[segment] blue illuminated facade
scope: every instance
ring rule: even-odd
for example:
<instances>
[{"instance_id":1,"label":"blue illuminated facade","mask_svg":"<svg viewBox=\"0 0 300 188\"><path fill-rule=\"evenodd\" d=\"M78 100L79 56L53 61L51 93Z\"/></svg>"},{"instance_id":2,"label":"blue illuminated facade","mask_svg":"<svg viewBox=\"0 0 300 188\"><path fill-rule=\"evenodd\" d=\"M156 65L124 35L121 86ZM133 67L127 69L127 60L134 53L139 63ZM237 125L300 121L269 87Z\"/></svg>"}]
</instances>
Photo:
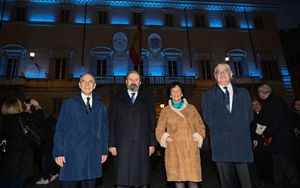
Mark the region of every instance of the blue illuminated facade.
<instances>
[{"instance_id":1,"label":"blue illuminated facade","mask_svg":"<svg viewBox=\"0 0 300 188\"><path fill-rule=\"evenodd\" d=\"M205 15L205 26L201 26L205 34L206 32L213 30L217 31L213 33L229 32L226 27L224 15L229 12L235 16L238 28L230 28L233 35L238 32L243 33L250 29L256 29L253 20L256 11L266 8L272 8L271 5L261 5L248 3L216 2L187 1L181 0L176 1L162 0L149 1L147 0L136 1L128 0L99 0L70 0L66 7L70 12L68 20L65 24L74 25L79 28L85 23L97 27L88 27L87 32L88 34L90 29L95 29L97 36L87 36L88 40L95 45L105 46L113 51L110 57L104 57L101 53L98 58L102 60L106 58L110 68L106 71L109 76L125 76L133 66L130 59L129 54L134 31L137 27L133 25L133 13L140 13L142 17L142 26L144 40L145 44L143 46L148 51L145 60L144 75L158 77L165 76L169 76L168 63L174 61L178 64L177 71L179 76L197 77L201 74L198 65L200 60L194 60L194 57L202 53L201 49L215 53L214 51L217 47L214 46L210 49L203 49L209 45L205 45L201 44L201 38L209 38L205 35L198 34L200 39L194 40L195 34L198 30L194 30L196 26L194 16L200 12ZM26 19L32 27L39 27L40 23L52 23L48 26L55 28L57 23L62 24L60 17L61 6L59 4L65 2L62 0L31 0L32 6L28 6L27 10ZM89 64L95 63L96 59L90 58L89 49L86 50L86 66L77 69L73 68L69 70L68 75L72 75L73 78L77 78L89 69ZM121 51L114 47L112 36L117 32L123 32L127 37L127 48ZM243 62L250 64L245 75L256 78L262 78L262 71L258 68L252 68L250 57ZM24 72L25 78L46 78L48 74L46 69L41 72L29 71ZM158 33L162 39L161 46L157 47L158 41L153 41L154 50L149 47L149 41L147 37L153 33ZM165 48L173 48L185 52L181 55L173 54L169 58L161 53ZM191 38L192 44L191 48L192 54L188 53L187 46L186 30L194 34ZM105 27L99 23L99 10L107 13L106 17ZM12 21L10 12L5 12L3 20L7 22ZM249 38L245 34L247 42L240 42L247 45L239 48L246 48L249 53ZM167 24L166 14L173 16L172 25ZM106 35L105 42L98 40L105 29ZM76 48L76 58L80 57L81 49L71 46L70 49ZM169 38L165 35L166 31L172 34L174 38ZM86 17L84 15L84 8L87 4L88 11ZM193 59L192 66L189 65L189 59ZM220 57L226 53L221 54L217 54L216 57ZM81 40L81 36L77 38L71 40ZM231 47L225 46L224 51ZM117 45L123 41L116 41ZM213 61L221 61L222 58ZM152 60L147 60L150 56ZM92 47L87 45L88 49ZM82 44L81 41L76 43ZM192 58L188 57L190 54Z\"/></svg>"}]
</instances>

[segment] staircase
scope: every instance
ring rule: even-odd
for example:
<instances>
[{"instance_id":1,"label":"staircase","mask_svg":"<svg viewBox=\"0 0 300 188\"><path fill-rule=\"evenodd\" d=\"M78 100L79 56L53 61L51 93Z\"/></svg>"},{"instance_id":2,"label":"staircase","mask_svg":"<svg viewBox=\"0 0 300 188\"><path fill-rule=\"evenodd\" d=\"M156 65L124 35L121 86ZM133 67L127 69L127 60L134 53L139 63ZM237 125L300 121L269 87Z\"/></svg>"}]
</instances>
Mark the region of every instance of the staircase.
<instances>
[{"instance_id":1,"label":"staircase","mask_svg":"<svg viewBox=\"0 0 300 188\"><path fill-rule=\"evenodd\" d=\"M279 65L280 75L281 73L281 78L286 95L286 99L289 105L290 104L293 102L294 98L294 92L293 90L291 77L287 66L285 65Z\"/></svg>"}]
</instances>

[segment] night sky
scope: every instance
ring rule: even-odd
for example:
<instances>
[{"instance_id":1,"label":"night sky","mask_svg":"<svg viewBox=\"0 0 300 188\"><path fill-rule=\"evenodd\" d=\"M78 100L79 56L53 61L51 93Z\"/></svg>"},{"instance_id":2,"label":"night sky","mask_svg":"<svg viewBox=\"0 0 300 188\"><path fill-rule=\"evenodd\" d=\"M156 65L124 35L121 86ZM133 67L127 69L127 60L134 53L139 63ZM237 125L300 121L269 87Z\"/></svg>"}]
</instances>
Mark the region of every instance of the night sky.
<instances>
[{"instance_id":1,"label":"night sky","mask_svg":"<svg viewBox=\"0 0 300 188\"><path fill-rule=\"evenodd\" d=\"M300 0L274 0L274 1L279 3L280 5L280 10L278 19L279 21L279 25L280 29L286 29L298 27L300 24Z\"/></svg>"}]
</instances>

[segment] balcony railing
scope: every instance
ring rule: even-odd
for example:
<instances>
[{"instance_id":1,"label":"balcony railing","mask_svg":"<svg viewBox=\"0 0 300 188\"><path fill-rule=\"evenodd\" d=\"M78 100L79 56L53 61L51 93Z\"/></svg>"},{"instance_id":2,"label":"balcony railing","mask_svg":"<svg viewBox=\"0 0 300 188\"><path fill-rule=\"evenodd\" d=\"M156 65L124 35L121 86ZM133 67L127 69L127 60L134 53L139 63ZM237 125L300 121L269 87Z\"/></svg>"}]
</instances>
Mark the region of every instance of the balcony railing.
<instances>
[{"instance_id":1,"label":"balcony railing","mask_svg":"<svg viewBox=\"0 0 300 188\"><path fill-rule=\"evenodd\" d=\"M187 84L191 85L196 83L196 77L192 76L178 76L174 77L164 76L143 76L142 79L143 84L158 85L162 85L169 84L173 82L179 82L183 84ZM97 85L98 84L124 84L125 82L126 76L97 76L95 77ZM55 79L43 78L31 78L19 77L9 78L4 76L0 76L0 80L7 81L23 81L27 80L44 81L49 81L53 80L57 81L61 80L62 81L68 81L66 80L73 81L71 80L76 81L80 78Z\"/></svg>"},{"instance_id":2,"label":"balcony railing","mask_svg":"<svg viewBox=\"0 0 300 188\"><path fill-rule=\"evenodd\" d=\"M146 76L142 78L142 81L144 84L159 85L169 84L173 82L179 82L183 84L195 84L195 82L196 78L192 76L178 76L174 77L162 76ZM124 84L125 82L126 77L124 76L105 76L101 77L96 77L96 80L97 84Z\"/></svg>"}]
</instances>

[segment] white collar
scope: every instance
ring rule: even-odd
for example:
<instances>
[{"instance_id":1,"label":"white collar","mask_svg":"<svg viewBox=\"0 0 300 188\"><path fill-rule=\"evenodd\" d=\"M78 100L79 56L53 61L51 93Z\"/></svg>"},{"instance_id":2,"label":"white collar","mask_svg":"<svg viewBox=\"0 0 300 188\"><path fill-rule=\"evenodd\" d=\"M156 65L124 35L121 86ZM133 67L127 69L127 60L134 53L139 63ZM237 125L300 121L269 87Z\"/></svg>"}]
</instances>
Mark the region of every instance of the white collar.
<instances>
[{"instance_id":1,"label":"white collar","mask_svg":"<svg viewBox=\"0 0 300 188\"><path fill-rule=\"evenodd\" d=\"M223 86L222 86L218 84L218 85L224 93L226 92L224 88L224 87L228 87L227 88L229 92L234 90L233 89L233 88L231 83L227 84L229 85Z\"/></svg>"},{"instance_id":2,"label":"white collar","mask_svg":"<svg viewBox=\"0 0 300 188\"><path fill-rule=\"evenodd\" d=\"M138 90L136 91L132 91L128 89L127 91L130 96L132 96L129 94L135 93L135 98L138 94Z\"/></svg>"},{"instance_id":3,"label":"white collar","mask_svg":"<svg viewBox=\"0 0 300 188\"><path fill-rule=\"evenodd\" d=\"M87 104L87 98L89 97L90 98L89 102L92 107L93 101L92 93L90 96L86 95L83 93L81 93L81 96L85 104Z\"/></svg>"}]
</instances>

